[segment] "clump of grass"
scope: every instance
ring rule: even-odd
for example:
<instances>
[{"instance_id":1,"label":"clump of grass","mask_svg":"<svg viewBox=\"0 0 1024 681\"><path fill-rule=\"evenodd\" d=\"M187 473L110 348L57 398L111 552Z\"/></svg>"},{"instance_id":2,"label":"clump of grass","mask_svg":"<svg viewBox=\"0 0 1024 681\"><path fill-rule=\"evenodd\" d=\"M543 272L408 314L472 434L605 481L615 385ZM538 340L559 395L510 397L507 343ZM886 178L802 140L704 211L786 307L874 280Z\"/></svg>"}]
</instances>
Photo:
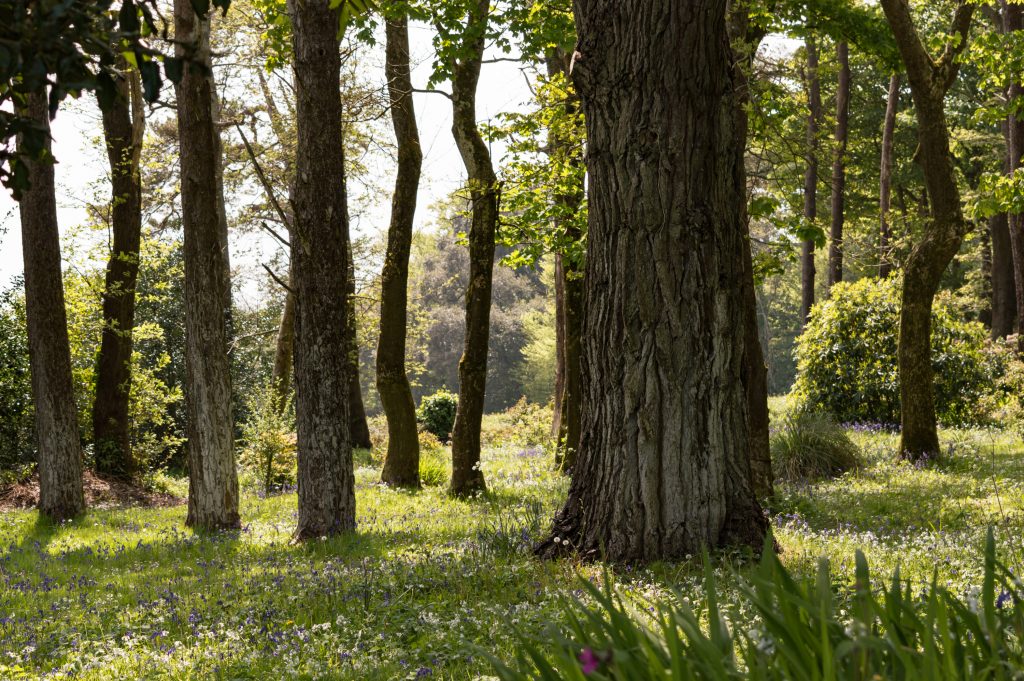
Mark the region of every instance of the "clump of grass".
<instances>
[{"instance_id":1,"label":"clump of grass","mask_svg":"<svg viewBox=\"0 0 1024 681\"><path fill-rule=\"evenodd\" d=\"M420 456L420 474L421 484L428 486L442 486L448 483L450 474L447 451L435 435L424 430L419 432Z\"/></svg>"},{"instance_id":2,"label":"clump of grass","mask_svg":"<svg viewBox=\"0 0 1024 681\"><path fill-rule=\"evenodd\" d=\"M770 447L774 473L778 478L789 481L805 481L835 477L860 466L860 450L848 436L847 431L825 414L802 411L785 418L781 425L771 434Z\"/></svg>"}]
</instances>

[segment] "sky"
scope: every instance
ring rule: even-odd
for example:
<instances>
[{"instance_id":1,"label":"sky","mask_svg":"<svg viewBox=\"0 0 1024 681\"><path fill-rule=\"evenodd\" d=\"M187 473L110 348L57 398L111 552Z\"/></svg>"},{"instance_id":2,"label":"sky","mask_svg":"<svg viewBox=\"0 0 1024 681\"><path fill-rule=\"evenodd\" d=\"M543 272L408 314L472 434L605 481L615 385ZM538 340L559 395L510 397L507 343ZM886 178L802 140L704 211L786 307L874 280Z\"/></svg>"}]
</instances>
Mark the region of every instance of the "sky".
<instances>
[{"instance_id":1,"label":"sky","mask_svg":"<svg viewBox=\"0 0 1024 681\"><path fill-rule=\"evenodd\" d=\"M60 110L52 123L53 151L58 162L56 169L58 216L62 236L85 220L85 199L93 194L97 181L106 185L107 161L101 139L100 119L94 98L86 94L81 100L71 101ZM415 94L414 101L424 155L423 173L418 198L417 227L426 227L433 217L428 207L449 195L464 182L465 171L451 134L451 102L438 94ZM478 93L477 115L482 123L502 112L520 109L530 101L530 93L519 64L501 61L483 64ZM5 190L0 195L0 290L6 289L23 270L19 220L17 205ZM242 270L243 276L256 277L271 250L278 247L271 239L259 236L234 236L231 243L233 268ZM430 73L433 54L431 43L432 29L424 24L411 24L410 29L411 56L414 88L425 88ZM387 192L352 226L356 234L386 232L390 210L390 196ZM381 41L366 62L374 72L367 75L367 81L384 84L383 45ZM375 171L384 176L377 183L384 188L393 186L394 165L377 163ZM491 151L497 167L504 149L497 145ZM255 295L253 286L243 286L241 292L244 297ZM110 192L105 185L103 195Z\"/></svg>"}]
</instances>

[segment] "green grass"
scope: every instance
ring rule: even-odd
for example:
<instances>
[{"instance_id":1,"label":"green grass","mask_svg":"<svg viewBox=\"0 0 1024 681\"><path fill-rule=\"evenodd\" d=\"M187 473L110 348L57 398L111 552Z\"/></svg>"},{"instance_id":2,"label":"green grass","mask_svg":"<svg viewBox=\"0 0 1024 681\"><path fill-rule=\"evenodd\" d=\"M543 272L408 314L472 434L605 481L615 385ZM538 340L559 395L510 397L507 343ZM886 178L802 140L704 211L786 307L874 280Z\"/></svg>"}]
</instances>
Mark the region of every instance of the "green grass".
<instances>
[{"instance_id":1,"label":"green grass","mask_svg":"<svg viewBox=\"0 0 1024 681\"><path fill-rule=\"evenodd\" d=\"M518 642L515 629L544 643L544 626L563 617L560 598L579 589L578 574L600 583L601 567L534 561L529 552L565 493L567 481L551 470L551 454L535 446L509 445L487 448L483 464L490 494L468 502L448 499L442 485L414 493L378 487L378 462L366 453L357 459L358 533L298 547L288 543L295 523L295 494L262 499L248 493L242 499L242 532L203 536L183 528L185 508L97 511L57 528L40 522L35 511L0 514L0 678L36 677L52 671L55 678L238 679L292 678L309 679L468 679L492 673L480 650L511 660ZM1024 457L1016 440L999 432L947 431L942 436L947 453L941 460L919 469L895 460L895 435L873 432L851 433L864 455L864 467L832 481L780 488L771 510L783 563L795 573L813 575L820 555L829 557L835 581L852 583L854 550L862 549L879 579L900 564L902 577L925 585L936 568L940 582L964 593L979 587L986 528L994 524L1000 559L1016 571L1024 558ZM705 569L695 560L619 571L615 580L631 598L660 600L673 589L700 599ZM714 570L726 603L736 594L733 569L748 570L737 553L716 556ZM493 426L508 430L511 424L492 419Z\"/></svg>"}]
</instances>

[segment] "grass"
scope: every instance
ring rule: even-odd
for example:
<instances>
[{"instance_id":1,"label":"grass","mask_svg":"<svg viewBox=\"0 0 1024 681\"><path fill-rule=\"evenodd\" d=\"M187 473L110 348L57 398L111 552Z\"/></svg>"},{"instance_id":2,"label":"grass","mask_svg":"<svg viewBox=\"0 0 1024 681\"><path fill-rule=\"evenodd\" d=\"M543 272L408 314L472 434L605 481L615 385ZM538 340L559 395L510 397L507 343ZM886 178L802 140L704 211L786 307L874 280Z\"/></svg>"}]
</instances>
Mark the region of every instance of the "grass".
<instances>
[{"instance_id":1,"label":"grass","mask_svg":"<svg viewBox=\"0 0 1024 681\"><path fill-rule=\"evenodd\" d=\"M521 443L489 446L482 462L490 493L470 502L448 499L441 485L415 493L377 486L379 461L363 453L357 461L358 534L301 546L288 544L295 521L295 495L242 496L242 532L201 536L183 527L185 508L96 511L60 527L41 523L35 511L0 514L0 678L169 679L468 679L492 674L482 650L509 661L515 654L518 632L543 643L546 624L563 618L562 597L578 592L580 574L600 584L602 567L535 561L528 553L567 490L567 481L551 470L551 452ZM780 487L771 510L782 561L795 574L814 575L820 556L829 557L835 582L853 583L855 550L862 549L879 579L899 565L904 578L924 586L933 576L956 593L980 587L986 527L994 525L999 558L1018 573L1024 559L1024 457L1016 439L998 431L946 431L943 458L919 469L895 459L895 435L861 429L850 434L863 453L863 467L834 480ZM619 570L614 579L627 595L640 601L665 599L671 591L700 600L705 568L695 561ZM734 570L748 571L740 555L722 554L713 566L723 601L736 597ZM488 421L508 442L517 420L493 418Z\"/></svg>"}]
</instances>

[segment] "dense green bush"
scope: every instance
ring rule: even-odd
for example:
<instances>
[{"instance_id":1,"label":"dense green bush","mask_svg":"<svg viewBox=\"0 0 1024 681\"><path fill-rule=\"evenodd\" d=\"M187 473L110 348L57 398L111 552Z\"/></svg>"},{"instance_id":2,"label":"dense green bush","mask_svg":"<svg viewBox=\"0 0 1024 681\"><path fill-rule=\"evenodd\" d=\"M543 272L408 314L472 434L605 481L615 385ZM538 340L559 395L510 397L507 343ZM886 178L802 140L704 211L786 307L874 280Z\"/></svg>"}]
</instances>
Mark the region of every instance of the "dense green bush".
<instances>
[{"instance_id":1,"label":"dense green bush","mask_svg":"<svg viewBox=\"0 0 1024 681\"><path fill-rule=\"evenodd\" d=\"M297 472L297 451L295 435L294 411L290 402L281 409L276 394L271 385L266 385L251 395L246 404L247 417L241 428L244 445L240 451L239 462L247 478L256 480L263 492L268 494L277 489L282 489L295 484Z\"/></svg>"},{"instance_id":2,"label":"dense green bush","mask_svg":"<svg viewBox=\"0 0 1024 681\"><path fill-rule=\"evenodd\" d=\"M770 445L773 471L780 479L792 481L806 481L837 476L858 467L860 458L859 450L849 437L847 431L826 414L800 411L789 416L771 431Z\"/></svg>"},{"instance_id":3,"label":"dense green bush","mask_svg":"<svg viewBox=\"0 0 1024 681\"><path fill-rule=\"evenodd\" d=\"M425 430L436 436L439 440L444 441L449 439L454 425L459 396L442 388L432 395L423 397L417 412L417 420Z\"/></svg>"},{"instance_id":4,"label":"dense green bush","mask_svg":"<svg viewBox=\"0 0 1024 681\"><path fill-rule=\"evenodd\" d=\"M840 283L832 288L830 298L814 308L809 322L797 343L798 376L793 390L802 408L827 412L841 422L871 422L895 424L900 422L897 350L900 297L900 283L896 278L883 279L863 279L853 283ZM980 323L961 321L941 296L934 301L932 322L932 360L935 373L935 395L937 416L943 425L966 425L986 420L984 405L999 369L995 354L988 351L986 331Z\"/></svg>"},{"instance_id":5,"label":"dense green bush","mask_svg":"<svg viewBox=\"0 0 1024 681\"><path fill-rule=\"evenodd\" d=\"M22 477L26 468L34 459L33 410L27 341L23 306L19 296L12 290L0 294L0 485L8 480Z\"/></svg>"},{"instance_id":6,"label":"dense green bush","mask_svg":"<svg viewBox=\"0 0 1024 681\"><path fill-rule=\"evenodd\" d=\"M1017 679L1024 668L1024 605L1015 576L996 561L994 540L989 532L981 589L965 596L951 591L933 580L927 588L901 580L898 569L884 590L874 591L866 559L859 550L856 555L856 581L848 587L834 584L827 560L822 559L815 579L800 579L790 574L770 549L766 550L759 569L748 581L741 581L738 605L725 606L718 597L714 570L705 556L704 600L692 607L683 596L645 608L634 606L619 592L582 580L583 597L566 600L568 636L554 628L547 637L555 647L524 639L513 668L490 658L502 681L599 679L628 681L665 680L913 679Z\"/></svg>"}]
</instances>

